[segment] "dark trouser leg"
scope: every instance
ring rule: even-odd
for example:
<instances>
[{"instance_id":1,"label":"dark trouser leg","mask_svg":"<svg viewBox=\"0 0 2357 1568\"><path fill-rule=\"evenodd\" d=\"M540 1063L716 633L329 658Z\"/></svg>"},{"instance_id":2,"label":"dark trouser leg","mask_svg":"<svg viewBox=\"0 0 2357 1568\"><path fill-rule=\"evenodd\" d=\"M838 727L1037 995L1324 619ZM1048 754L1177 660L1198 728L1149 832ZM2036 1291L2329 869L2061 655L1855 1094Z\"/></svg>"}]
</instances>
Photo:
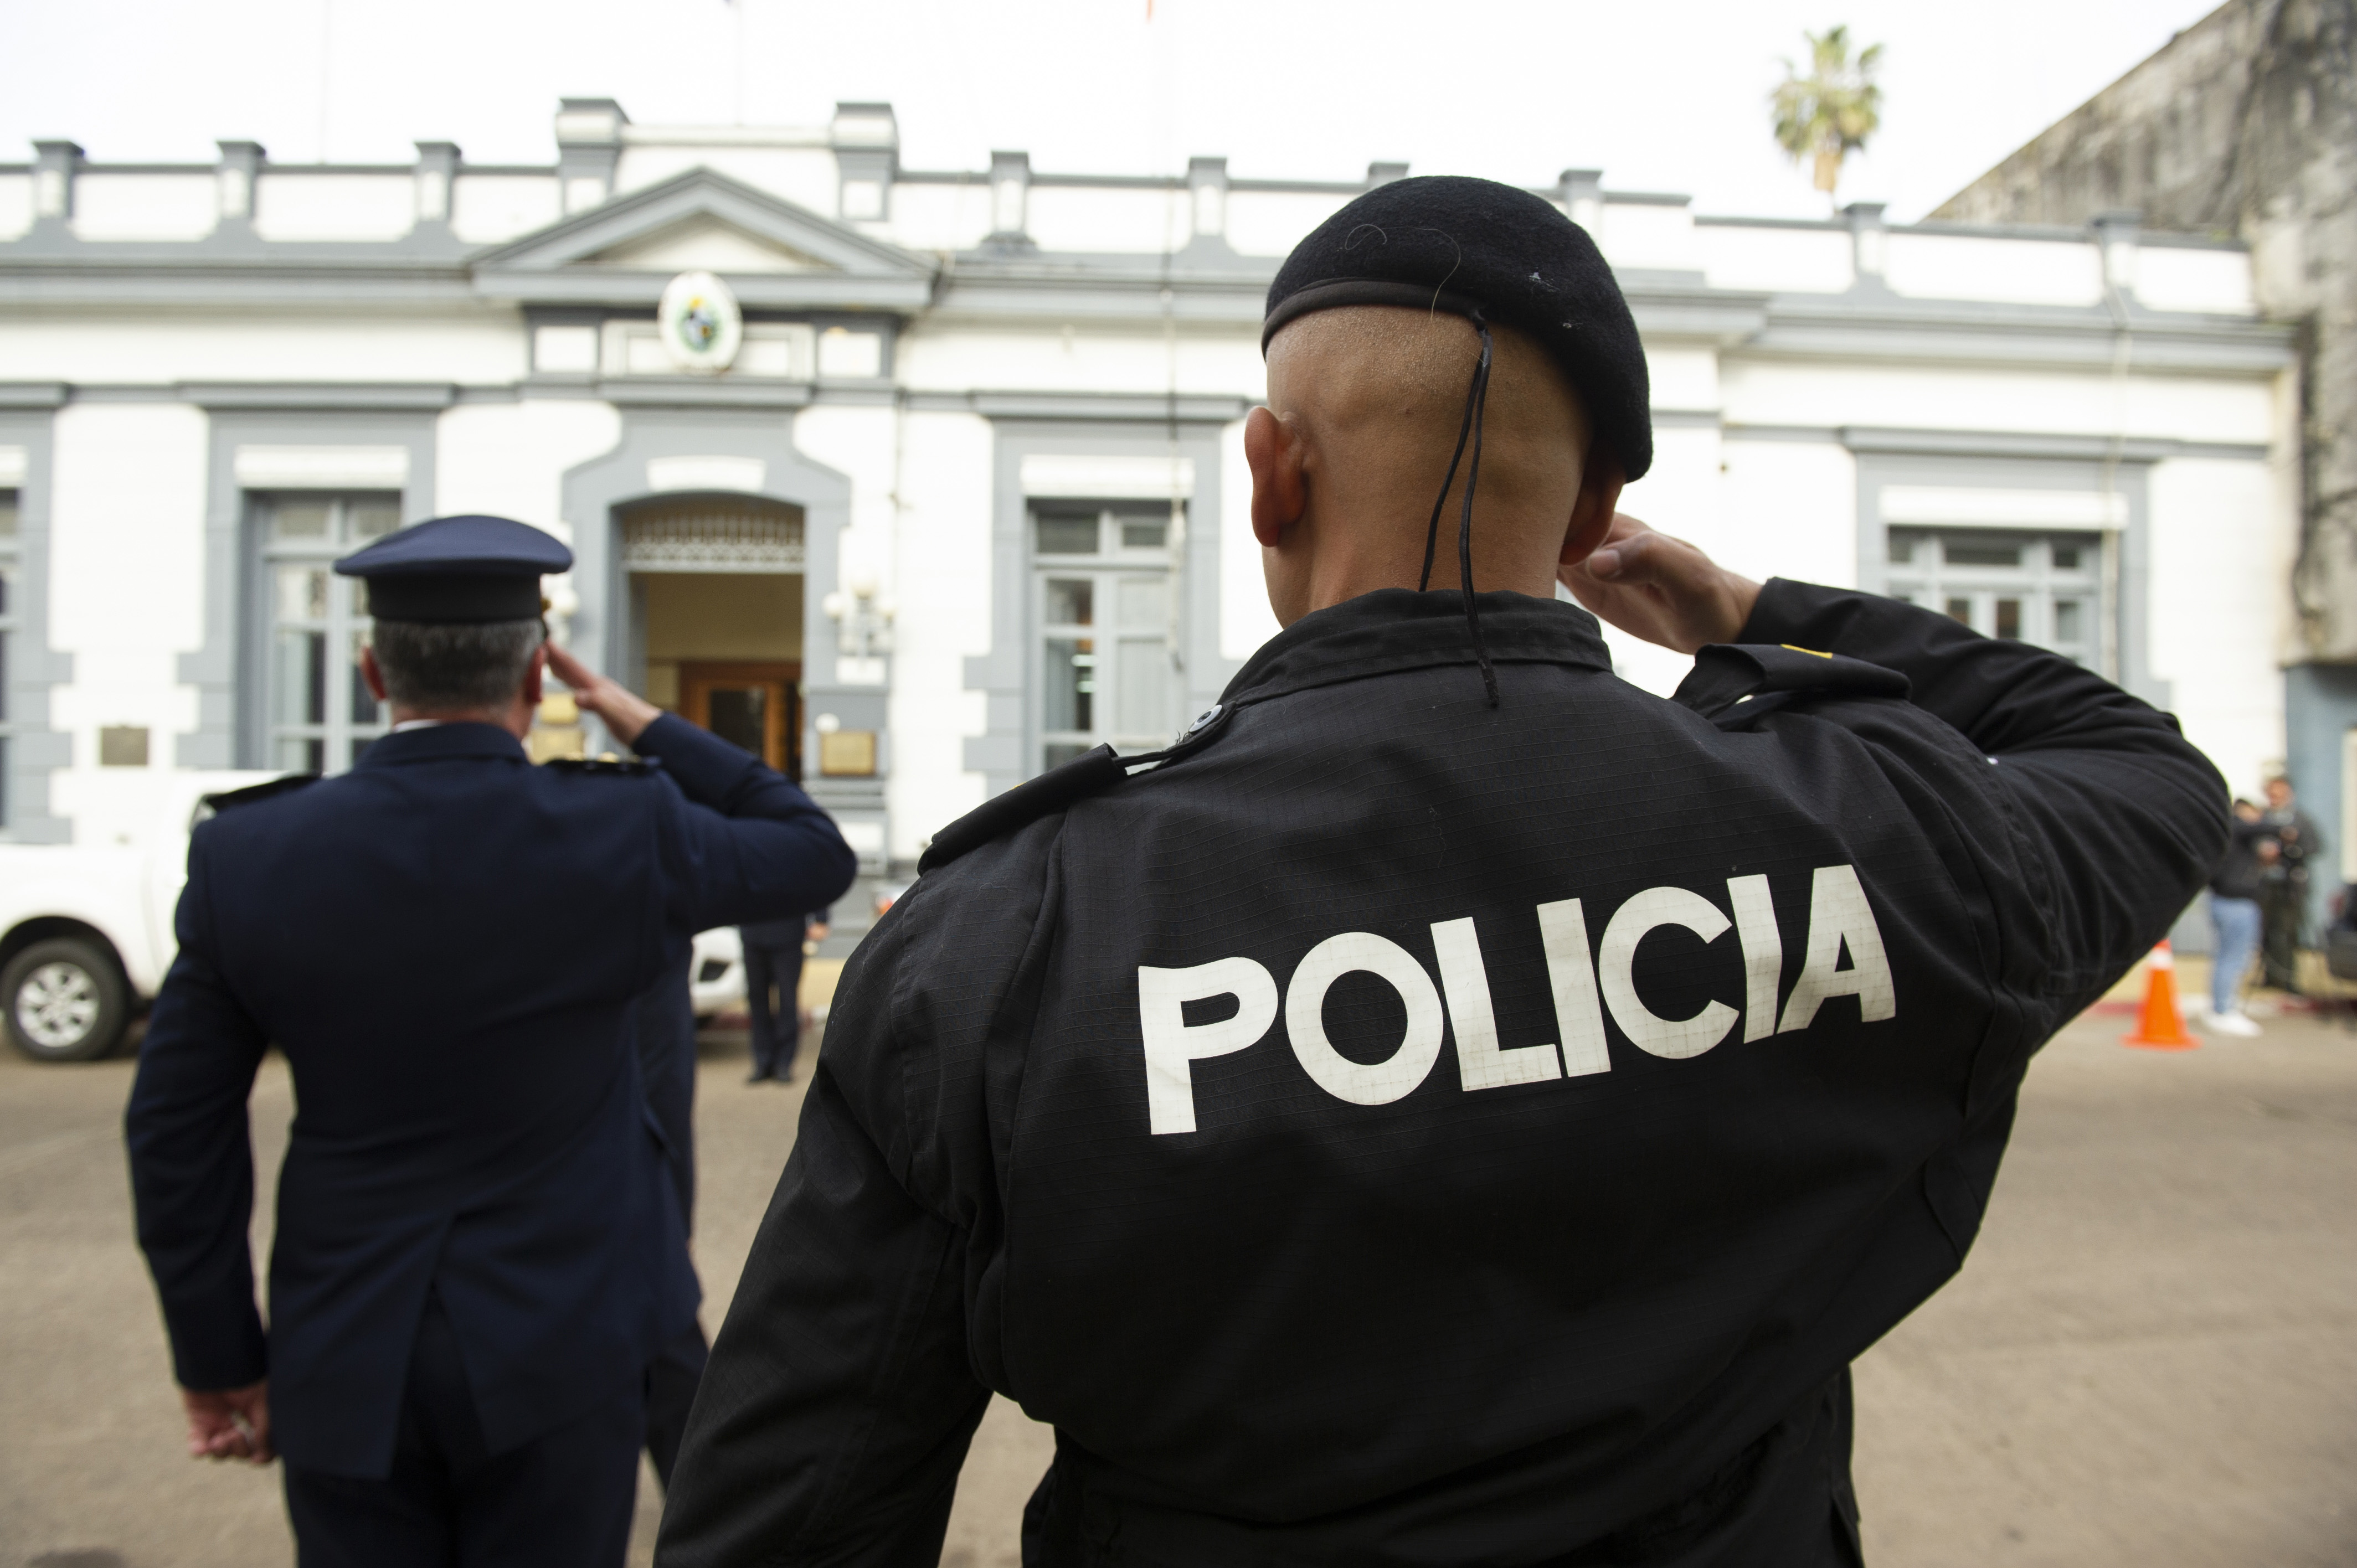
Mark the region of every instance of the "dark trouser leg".
<instances>
[{"instance_id":1,"label":"dark trouser leg","mask_svg":"<svg viewBox=\"0 0 2357 1568\"><path fill-rule=\"evenodd\" d=\"M626 1554L644 1424L643 1402L636 1395L576 1419L505 1454L488 1455L455 1334L436 1295L429 1295L413 1352L391 1476L380 1480L323 1476L287 1466L285 1486L301 1568L485 1568L542 1563L551 1568L619 1568Z\"/></svg>"},{"instance_id":2,"label":"dark trouser leg","mask_svg":"<svg viewBox=\"0 0 2357 1568\"><path fill-rule=\"evenodd\" d=\"M2297 952L2300 924L2300 889L2271 886L2263 893L2261 903L2263 924L2262 954L2265 984L2289 992L2297 992Z\"/></svg>"},{"instance_id":3,"label":"dark trouser leg","mask_svg":"<svg viewBox=\"0 0 2357 1568\"><path fill-rule=\"evenodd\" d=\"M780 1071L778 1025L772 1000L775 954L769 949L748 945L743 950L755 1077L773 1077Z\"/></svg>"},{"instance_id":4,"label":"dark trouser leg","mask_svg":"<svg viewBox=\"0 0 2357 1568\"><path fill-rule=\"evenodd\" d=\"M699 1322L665 1346L649 1370L646 1449L666 1490L708 1355L708 1345Z\"/></svg>"},{"instance_id":5,"label":"dark trouser leg","mask_svg":"<svg viewBox=\"0 0 2357 1568\"><path fill-rule=\"evenodd\" d=\"M320 1474L291 1464L284 1465L284 1486L299 1568L436 1568L453 1562L455 1509L449 1480L419 1421L417 1391L414 1381L403 1412L391 1476L378 1480Z\"/></svg>"},{"instance_id":6,"label":"dark trouser leg","mask_svg":"<svg viewBox=\"0 0 2357 1568\"><path fill-rule=\"evenodd\" d=\"M629 1397L587 1413L457 1476L460 1522L455 1568L516 1568L529 1563L549 1568L621 1568L626 1560L638 1483L640 1452L646 1434L643 1393L635 1390Z\"/></svg>"},{"instance_id":7,"label":"dark trouser leg","mask_svg":"<svg viewBox=\"0 0 2357 1568\"><path fill-rule=\"evenodd\" d=\"M779 993L777 1073L782 1078L789 1078L798 1051L800 1033L799 982L804 958L799 947L770 955Z\"/></svg>"}]
</instances>

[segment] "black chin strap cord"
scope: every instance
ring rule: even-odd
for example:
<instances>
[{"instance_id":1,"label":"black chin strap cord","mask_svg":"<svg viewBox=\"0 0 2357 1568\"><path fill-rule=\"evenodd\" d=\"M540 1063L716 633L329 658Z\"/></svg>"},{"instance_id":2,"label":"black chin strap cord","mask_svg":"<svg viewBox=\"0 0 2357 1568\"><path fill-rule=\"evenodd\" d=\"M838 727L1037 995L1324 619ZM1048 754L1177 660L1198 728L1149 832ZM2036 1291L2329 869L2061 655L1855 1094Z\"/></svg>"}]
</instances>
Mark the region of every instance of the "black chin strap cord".
<instances>
[{"instance_id":1,"label":"black chin strap cord","mask_svg":"<svg viewBox=\"0 0 2357 1568\"><path fill-rule=\"evenodd\" d=\"M1439 516L1470 431L1471 453L1467 483L1460 508L1458 551L1464 610L1490 707L1500 706L1498 682L1480 629L1470 554L1470 530L1481 450L1486 396L1492 363L1493 341L1485 322L1478 313L1471 318L1480 337L1481 350L1470 386L1458 445L1428 527L1425 564L1419 592L1428 586Z\"/></svg>"},{"instance_id":2,"label":"black chin strap cord","mask_svg":"<svg viewBox=\"0 0 2357 1568\"><path fill-rule=\"evenodd\" d=\"M1491 344L1486 328L1476 317L1476 324L1482 336L1483 349L1470 385L1458 440L1428 522L1427 538L1418 591L1427 591L1435 560L1437 526L1474 424L1476 399L1485 393Z\"/></svg>"}]
</instances>

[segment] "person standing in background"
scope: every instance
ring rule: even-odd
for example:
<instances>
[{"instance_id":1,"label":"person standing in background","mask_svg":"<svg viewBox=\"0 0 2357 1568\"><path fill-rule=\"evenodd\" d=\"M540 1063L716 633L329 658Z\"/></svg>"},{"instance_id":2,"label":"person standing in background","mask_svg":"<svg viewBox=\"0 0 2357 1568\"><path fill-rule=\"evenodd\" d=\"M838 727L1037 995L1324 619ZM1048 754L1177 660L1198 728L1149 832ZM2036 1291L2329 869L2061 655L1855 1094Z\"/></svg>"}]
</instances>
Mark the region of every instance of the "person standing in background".
<instances>
[{"instance_id":1,"label":"person standing in background","mask_svg":"<svg viewBox=\"0 0 2357 1568\"><path fill-rule=\"evenodd\" d=\"M2287 779L2278 776L2266 781L2266 808L2260 818L2278 850L2260 868L2258 900L2262 930L2261 948L2264 984L2298 993L2298 955L2305 931L2311 861L2319 863L2325 845L2313 820L2298 806L2294 789Z\"/></svg>"},{"instance_id":2,"label":"person standing in background","mask_svg":"<svg viewBox=\"0 0 2357 1568\"><path fill-rule=\"evenodd\" d=\"M2228 845L2209 884L2209 905L2213 934L2211 1008L2206 1026L2221 1034L2244 1037L2260 1035L2261 1027L2242 1010L2239 987L2260 940L2261 845L2273 843L2260 810L2252 802L2239 798L2233 802Z\"/></svg>"},{"instance_id":3,"label":"person standing in background","mask_svg":"<svg viewBox=\"0 0 2357 1568\"><path fill-rule=\"evenodd\" d=\"M806 943L825 940L832 908L803 916L738 927L746 974L754 1065L747 1082L790 1081L800 1036L801 1018L797 997Z\"/></svg>"}]
</instances>

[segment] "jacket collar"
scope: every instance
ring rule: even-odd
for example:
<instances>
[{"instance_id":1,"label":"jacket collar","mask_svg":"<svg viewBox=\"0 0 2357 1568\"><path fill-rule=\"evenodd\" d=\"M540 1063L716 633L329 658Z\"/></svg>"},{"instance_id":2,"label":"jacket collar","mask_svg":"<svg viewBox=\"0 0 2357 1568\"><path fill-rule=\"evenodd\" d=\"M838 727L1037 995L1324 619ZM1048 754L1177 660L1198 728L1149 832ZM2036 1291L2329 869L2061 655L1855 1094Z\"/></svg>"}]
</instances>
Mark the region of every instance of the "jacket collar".
<instances>
[{"instance_id":1,"label":"jacket collar","mask_svg":"<svg viewBox=\"0 0 2357 1568\"><path fill-rule=\"evenodd\" d=\"M1224 703L1261 700L1321 685L1413 669L1476 662L1461 595L1454 589L1420 593L1396 588L1378 590L1310 614L1262 646L1231 682L1222 699ZM1613 667L1595 617L1574 604L1501 591L1479 594L1481 630L1493 663L1553 663L1610 672Z\"/></svg>"},{"instance_id":2,"label":"jacket collar","mask_svg":"<svg viewBox=\"0 0 2357 1568\"><path fill-rule=\"evenodd\" d=\"M421 762L476 758L525 762L529 759L521 742L509 731L490 724L459 721L380 736L370 745L355 765L356 771Z\"/></svg>"}]
</instances>

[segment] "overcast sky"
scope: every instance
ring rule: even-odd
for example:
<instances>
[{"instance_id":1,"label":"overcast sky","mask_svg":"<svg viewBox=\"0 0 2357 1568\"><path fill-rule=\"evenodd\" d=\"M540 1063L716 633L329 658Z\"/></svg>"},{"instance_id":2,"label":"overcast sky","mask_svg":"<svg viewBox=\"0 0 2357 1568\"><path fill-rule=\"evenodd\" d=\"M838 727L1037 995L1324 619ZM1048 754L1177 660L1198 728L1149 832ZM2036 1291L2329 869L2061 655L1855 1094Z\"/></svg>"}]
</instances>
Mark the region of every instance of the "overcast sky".
<instances>
[{"instance_id":1,"label":"overcast sky","mask_svg":"<svg viewBox=\"0 0 2357 1568\"><path fill-rule=\"evenodd\" d=\"M1192 155L1225 155L1237 176L1355 178L1376 158L1539 186L1567 166L1602 167L1609 188L1689 192L1704 212L1814 215L1825 205L1770 140L1765 100L1807 29L1846 20L1860 40L1885 44L1883 131L1845 174L1842 199L1889 201L1898 220L1917 218L2212 8L2211 0L0 0L0 162L28 158L31 138L71 137L98 160L210 160L216 138L256 138L280 161L407 161L414 139L453 139L477 162L548 162L554 156L550 120L559 96L613 96L638 123L822 124L838 99L888 99L897 107L908 166L979 169L993 148L1025 149L1042 171L1174 172Z\"/></svg>"}]
</instances>

